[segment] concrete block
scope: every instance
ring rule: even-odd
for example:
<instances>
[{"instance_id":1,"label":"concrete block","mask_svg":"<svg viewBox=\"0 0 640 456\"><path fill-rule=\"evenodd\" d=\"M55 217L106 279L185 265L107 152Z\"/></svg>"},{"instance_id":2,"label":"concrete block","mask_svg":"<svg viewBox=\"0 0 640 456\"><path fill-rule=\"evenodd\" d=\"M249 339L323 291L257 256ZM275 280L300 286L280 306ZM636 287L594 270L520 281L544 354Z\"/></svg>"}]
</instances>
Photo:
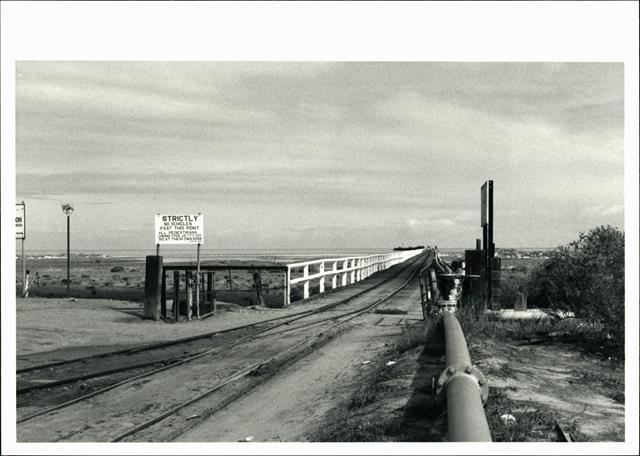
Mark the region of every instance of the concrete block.
<instances>
[{"instance_id":1,"label":"concrete block","mask_svg":"<svg viewBox=\"0 0 640 456\"><path fill-rule=\"evenodd\" d=\"M516 299L514 303L514 310L517 311L526 311L527 309L527 299L526 294L522 293L517 293L516 295Z\"/></svg>"}]
</instances>

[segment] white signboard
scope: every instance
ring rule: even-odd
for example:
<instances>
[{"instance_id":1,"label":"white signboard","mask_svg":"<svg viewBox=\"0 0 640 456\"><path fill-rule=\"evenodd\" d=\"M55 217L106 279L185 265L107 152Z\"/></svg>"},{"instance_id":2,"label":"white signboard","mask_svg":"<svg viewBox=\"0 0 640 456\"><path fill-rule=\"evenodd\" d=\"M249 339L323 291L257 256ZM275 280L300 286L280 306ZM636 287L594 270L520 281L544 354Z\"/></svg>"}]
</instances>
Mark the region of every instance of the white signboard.
<instances>
[{"instance_id":1,"label":"white signboard","mask_svg":"<svg viewBox=\"0 0 640 456\"><path fill-rule=\"evenodd\" d=\"M157 214L155 218L155 244L203 244L204 240L204 216L200 213L195 214Z\"/></svg>"},{"instance_id":2,"label":"white signboard","mask_svg":"<svg viewBox=\"0 0 640 456\"><path fill-rule=\"evenodd\" d=\"M16 215L15 219L16 233L16 239L25 239L26 230L25 227L25 204L16 204Z\"/></svg>"}]
</instances>

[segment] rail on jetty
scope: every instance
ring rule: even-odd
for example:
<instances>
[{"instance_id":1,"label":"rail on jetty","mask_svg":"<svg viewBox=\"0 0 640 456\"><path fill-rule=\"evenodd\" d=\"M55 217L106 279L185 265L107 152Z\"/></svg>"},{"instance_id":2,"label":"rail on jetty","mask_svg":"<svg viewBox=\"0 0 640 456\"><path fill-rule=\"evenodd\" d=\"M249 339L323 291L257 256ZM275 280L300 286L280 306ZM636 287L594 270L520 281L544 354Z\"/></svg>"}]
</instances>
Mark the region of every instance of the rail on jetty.
<instances>
[{"instance_id":1,"label":"rail on jetty","mask_svg":"<svg viewBox=\"0 0 640 456\"><path fill-rule=\"evenodd\" d=\"M210 316L216 309L216 294L235 292L251 293L257 300L258 305L273 307L285 307L297 299L307 299L316 294L320 294L330 290L351 285L365 279L370 276L423 253L425 248L397 251L383 254L318 259L286 264L246 264L234 265L205 262L199 265L192 263L173 263L163 264L162 256L148 256L146 261L144 318L179 321L181 314L187 321L194 317L198 319ZM263 292L263 277L265 273L279 275L281 285L270 286L269 290L282 289L282 296L276 302L271 294L267 300ZM233 288L232 271L238 271L251 274L252 280L251 288ZM227 276L228 289L216 289L215 274ZM171 308L168 307L169 295L172 299ZM168 276L173 283L168 287Z\"/></svg>"}]
</instances>

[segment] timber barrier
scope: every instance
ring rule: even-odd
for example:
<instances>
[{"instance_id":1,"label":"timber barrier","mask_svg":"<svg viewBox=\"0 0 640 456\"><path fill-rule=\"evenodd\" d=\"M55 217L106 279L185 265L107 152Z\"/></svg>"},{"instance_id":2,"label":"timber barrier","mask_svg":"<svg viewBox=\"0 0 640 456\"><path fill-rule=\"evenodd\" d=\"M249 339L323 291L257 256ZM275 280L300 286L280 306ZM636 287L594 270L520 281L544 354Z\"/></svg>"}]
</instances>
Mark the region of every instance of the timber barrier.
<instances>
[{"instance_id":1,"label":"timber barrier","mask_svg":"<svg viewBox=\"0 0 640 456\"><path fill-rule=\"evenodd\" d=\"M338 287L338 279L342 287L355 283L368 277L375 273L389 268L394 265L398 264L423 253L425 248L406 251L400 251L384 254L323 259L287 264L286 287L284 299L286 305L291 302L291 286L301 283L303 287L303 299L310 298L310 283L317 280L319 293L324 293L327 288L334 289ZM330 279L330 285L327 284L327 279Z\"/></svg>"}]
</instances>

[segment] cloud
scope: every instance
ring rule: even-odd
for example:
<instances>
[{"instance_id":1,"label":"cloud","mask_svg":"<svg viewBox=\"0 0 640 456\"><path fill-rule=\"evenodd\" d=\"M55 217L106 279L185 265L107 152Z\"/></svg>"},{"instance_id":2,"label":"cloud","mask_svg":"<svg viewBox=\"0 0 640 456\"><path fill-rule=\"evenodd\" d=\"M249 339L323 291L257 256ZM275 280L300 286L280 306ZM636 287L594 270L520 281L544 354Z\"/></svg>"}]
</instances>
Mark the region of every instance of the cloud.
<instances>
[{"instance_id":1,"label":"cloud","mask_svg":"<svg viewBox=\"0 0 640 456\"><path fill-rule=\"evenodd\" d=\"M16 196L37 201L42 225L50 219L48 205L58 197L82 202L85 229L99 229L122 201L128 204L118 230L148 223L145 211L189 207L210 211L222 233L248 232L246 219L255 218L265 227L259 231L260 239L287 242L281 226L324 226L347 245L360 239L354 224L379 233L366 235L373 242L395 242L396 236L431 236L458 244L478 236L479 186L487 179L495 180L496 222L500 222L504 242L528 244L566 238L580 224L591 224L596 216L619 222L623 197L623 73L621 64L360 62L307 63L249 62L17 62ZM331 244L332 235L313 236Z\"/></svg>"},{"instance_id":2,"label":"cloud","mask_svg":"<svg viewBox=\"0 0 640 456\"><path fill-rule=\"evenodd\" d=\"M624 204L615 204L610 206L594 206L583 208L582 212L585 216L590 217L596 218L605 217L613 215L619 215L623 214L624 210Z\"/></svg>"}]
</instances>

